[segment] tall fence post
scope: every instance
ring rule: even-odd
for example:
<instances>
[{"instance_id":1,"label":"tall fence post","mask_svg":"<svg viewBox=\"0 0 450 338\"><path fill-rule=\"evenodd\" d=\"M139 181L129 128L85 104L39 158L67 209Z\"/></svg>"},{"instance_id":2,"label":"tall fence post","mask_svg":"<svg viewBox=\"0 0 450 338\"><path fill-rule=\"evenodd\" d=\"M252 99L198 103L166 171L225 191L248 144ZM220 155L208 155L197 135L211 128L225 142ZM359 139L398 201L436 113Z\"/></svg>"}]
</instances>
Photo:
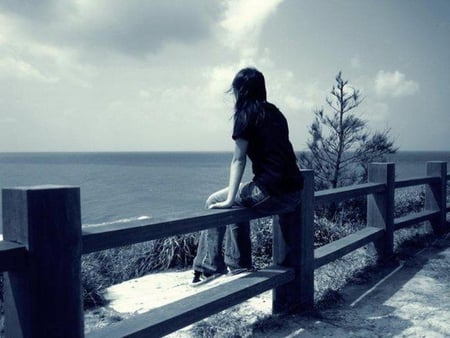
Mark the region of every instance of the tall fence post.
<instances>
[{"instance_id":1,"label":"tall fence post","mask_svg":"<svg viewBox=\"0 0 450 338\"><path fill-rule=\"evenodd\" d=\"M384 236L375 242L374 244L380 258L387 259L393 255L394 214L395 172L395 167L394 163L369 163L368 182L373 183L381 183L385 184L385 191L378 193L371 194L367 196L367 225L370 226L383 228L385 232Z\"/></svg>"},{"instance_id":2,"label":"tall fence post","mask_svg":"<svg viewBox=\"0 0 450 338\"><path fill-rule=\"evenodd\" d=\"M431 220L431 224L435 233L442 234L446 229L446 199L447 177L446 179L447 171L447 163L443 161L431 161L426 163L426 176L439 177L439 180L435 183L427 184L425 190L425 210L439 211L439 214Z\"/></svg>"},{"instance_id":3,"label":"tall fence post","mask_svg":"<svg viewBox=\"0 0 450 338\"><path fill-rule=\"evenodd\" d=\"M295 270L295 280L274 289L273 294L273 313L281 313L312 309L314 302L314 247L313 243L314 207L314 174L312 170L302 170L304 181L301 204L296 211L283 218L283 224L281 224L279 215L274 217L273 238L273 254L274 264L290 267Z\"/></svg>"},{"instance_id":4,"label":"tall fence post","mask_svg":"<svg viewBox=\"0 0 450 338\"><path fill-rule=\"evenodd\" d=\"M27 266L23 269L5 273L4 290L5 337L84 337L83 312L81 290L81 228L80 195L79 188L60 186L38 186L32 187L6 188L2 190L3 206L3 231L4 239L25 245L28 251Z\"/></svg>"}]
</instances>

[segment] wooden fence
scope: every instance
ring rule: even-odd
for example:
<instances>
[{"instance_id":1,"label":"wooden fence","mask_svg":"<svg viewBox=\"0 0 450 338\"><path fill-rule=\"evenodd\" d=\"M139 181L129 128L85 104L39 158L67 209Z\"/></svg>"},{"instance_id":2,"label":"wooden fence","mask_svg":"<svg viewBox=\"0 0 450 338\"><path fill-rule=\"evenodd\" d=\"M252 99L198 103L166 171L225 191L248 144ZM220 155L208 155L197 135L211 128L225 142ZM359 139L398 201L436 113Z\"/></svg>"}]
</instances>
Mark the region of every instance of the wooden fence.
<instances>
[{"instance_id":1,"label":"wooden fence","mask_svg":"<svg viewBox=\"0 0 450 338\"><path fill-rule=\"evenodd\" d=\"M395 181L395 166L391 163L374 163L369 166L369 183L313 193L313 171L304 170L305 182L301 206L291 225L281 230L275 215L273 231L273 266L255 272L148 312L88 334L89 337L155 337L165 335L273 288L273 312L277 313L312 308L314 299L314 270L356 249L373 242L380 256L388 259L393 254L393 234L395 230L428 220L437 234L449 231L446 215L450 208L446 203L447 182L450 178L446 162L427 162L426 177L413 178ZM261 215L247 209L212 210L163 219L155 219L130 223L88 228L81 228L80 193L79 188L62 186L3 188L3 224L4 240L0 242L0 271L4 271L5 337L84 337L84 330L81 285L81 255L105 249L187 233L261 217ZM362 230L314 250L313 245L313 215L315 206L353 198L367 195L367 226ZM425 206L423 211L394 219L394 189L417 185L425 185Z\"/></svg>"}]
</instances>

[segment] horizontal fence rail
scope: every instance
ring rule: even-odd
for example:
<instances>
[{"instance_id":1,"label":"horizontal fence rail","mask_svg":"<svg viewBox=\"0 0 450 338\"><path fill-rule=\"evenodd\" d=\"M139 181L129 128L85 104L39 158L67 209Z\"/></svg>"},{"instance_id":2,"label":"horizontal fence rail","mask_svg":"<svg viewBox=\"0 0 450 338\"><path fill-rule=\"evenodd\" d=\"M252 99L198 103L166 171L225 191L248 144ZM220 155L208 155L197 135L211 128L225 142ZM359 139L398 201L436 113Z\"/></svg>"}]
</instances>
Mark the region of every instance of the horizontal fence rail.
<instances>
[{"instance_id":1,"label":"horizontal fence rail","mask_svg":"<svg viewBox=\"0 0 450 338\"><path fill-rule=\"evenodd\" d=\"M355 186L349 186L333 189L319 191L315 193L315 206L335 202L340 202L349 199L365 195L382 192L385 190L385 186L383 184L375 183L366 183Z\"/></svg>"},{"instance_id":2,"label":"horizontal fence rail","mask_svg":"<svg viewBox=\"0 0 450 338\"><path fill-rule=\"evenodd\" d=\"M401 217L395 219L394 222L395 230L411 226L412 225L423 222L432 220L435 217L439 215L439 211L426 211L426 210L421 212L415 213Z\"/></svg>"},{"instance_id":3,"label":"horizontal fence rail","mask_svg":"<svg viewBox=\"0 0 450 338\"><path fill-rule=\"evenodd\" d=\"M450 230L445 217L450 208L446 200L448 180L450 179L445 162L427 162L426 176L395 180L395 165L387 163L371 164L369 168L369 183L313 193L313 171L304 171L305 183L300 208L290 211L299 216L287 228L281 229L276 216L273 220L273 266L251 273L232 281L90 333L88 337L150 337L164 335L230 307L267 290L273 290L273 313L288 312L298 308L307 309L313 306L313 276L314 270L372 242L380 255L389 258L393 252L393 231L423 222L429 222L437 234ZM0 242L0 270L5 272L4 298L5 302L5 332L7 337L84 336L81 295L81 255L101 250L203 230L238 222L244 222L267 216L248 209L207 210L189 214L183 213L170 217L103 226L82 227L78 188L44 186L39 187L3 189L3 206L4 240ZM313 211L316 206L339 202L367 195L367 226L359 231L313 250ZM394 189L425 185L425 205L422 211L394 219Z\"/></svg>"},{"instance_id":4,"label":"horizontal fence rail","mask_svg":"<svg viewBox=\"0 0 450 338\"><path fill-rule=\"evenodd\" d=\"M168 218L163 218L131 222L127 223L102 226L85 227L82 232L83 240L83 254L87 253L156 239L203 230L210 228L254 219L263 217L262 215L252 210L239 208L240 209L231 209L203 211L193 214L181 214Z\"/></svg>"},{"instance_id":5,"label":"horizontal fence rail","mask_svg":"<svg viewBox=\"0 0 450 338\"><path fill-rule=\"evenodd\" d=\"M318 248L315 251L314 265L316 269L349 253L384 236L384 229L375 227L367 227L347 236Z\"/></svg>"},{"instance_id":6,"label":"horizontal fence rail","mask_svg":"<svg viewBox=\"0 0 450 338\"><path fill-rule=\"evenodd\" d=\"M428 184L437 183L440 179L440 177L414 177L416 178L403 179L395 181L395 188L401 188L413 186Z\"/></svg>"}]
</instances>

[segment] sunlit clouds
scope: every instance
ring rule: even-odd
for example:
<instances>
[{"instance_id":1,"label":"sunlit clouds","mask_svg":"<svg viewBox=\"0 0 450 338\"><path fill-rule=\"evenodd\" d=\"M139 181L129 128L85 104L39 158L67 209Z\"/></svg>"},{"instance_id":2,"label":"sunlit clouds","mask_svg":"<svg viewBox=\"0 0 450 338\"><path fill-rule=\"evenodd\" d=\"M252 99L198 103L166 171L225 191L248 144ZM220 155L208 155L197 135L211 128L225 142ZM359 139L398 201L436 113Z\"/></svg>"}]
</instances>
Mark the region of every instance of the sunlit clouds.
<instances>
[{"instance_id":1,"label":"sunlit clouds","mask_svg":"<svg viewBox=\"0 0 450 338\"><path fill-rule=\"evenodd\" d=\"M233 0L224 0L225 9L224 16L219 24L224 30L223 40L225 45L238 53L246 60L251 61L258 53L258 47L262 27L269 16L276 11L277 6L281 4L283 0L270 0L266 1L252 0L245 1Z\"/></svg>"},{"instance_id":2,"label":"sunlit clouds","mask_svg":"<svg viewBox=\"0 0 450 338\"><path fill-rule=\"evenodd\" d=\"M376 76L375 81L375 88L376 94L380 97L386 96L391 97L398 97L409 96L415 94L419 89L419 84L412 80L407 80L405 74L398 71L391 72L379 71Z\"/></svg>"}]
</instances>

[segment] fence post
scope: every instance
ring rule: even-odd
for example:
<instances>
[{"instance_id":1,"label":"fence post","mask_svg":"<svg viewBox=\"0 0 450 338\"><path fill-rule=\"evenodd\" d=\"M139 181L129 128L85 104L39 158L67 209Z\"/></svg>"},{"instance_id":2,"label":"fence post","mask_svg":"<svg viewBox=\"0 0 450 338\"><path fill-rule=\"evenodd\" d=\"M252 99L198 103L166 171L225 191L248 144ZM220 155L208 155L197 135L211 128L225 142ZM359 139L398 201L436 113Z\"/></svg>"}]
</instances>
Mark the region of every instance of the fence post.
<instances>
[{"instance_id":1,"label":"fence post","mask_svg":"<svg viewBox=\"0 0 450 338\"><path fill-rule=\"evenodd\" d=\"M28 252L26 268L5 273L4 289L5 337L84 337L83 312L81 290L81 239L80 193L79 188L62 186L38 186L30 187L7 188L2 190L3 206L3 231L4 239L26 245Z\"/></svg>"},{"instance_id":2,"label":"fence post","mask_svg":"<svg viewBox=\"0 0 450 338\"><path fill-rule=\"evenodd\" d=\"M385 191L378 193L371 194L367 196L367 226L380 227L386 230L383 237L375 242L374 244L380 258L387 259L393 255L394 214L395 172L395 167L394 163L369 163L368 182L373 183L381 183L385 184Z\"/></svg>"},{"instance_id":3,"label":"fence post","mask_svg":"<svg viewBox=\"0 0 450 338\"><path fill-rule=\"evenodd\" d=\"M313 243L314 207L314 174L312 170L302 170L304 181L301 204L296 211L283 218L283 223L280 227L280 216L274 216L273 237L273 259L275 264L294 268L296 276L294 280L273 290L273 313L281 313L292 312L311 309L314 304L314 247Z\"/></svg>"},{"instance_id":4,"label":"fence post","mask_svg":"<svg viewBox=\"0 0 450 338\"><path fill-rule=\"evenodd\" d=\"M439 214L431 220L431 224L435 233L442 234L446 229L446 195L447 181L446 177L447 173L447 163L443 161L431 161L426 163L426 175L429 176L439 177L438 182L429 184L426 185L425 192L425 210L438 210Z\"/></svg>"}]
</instances>

